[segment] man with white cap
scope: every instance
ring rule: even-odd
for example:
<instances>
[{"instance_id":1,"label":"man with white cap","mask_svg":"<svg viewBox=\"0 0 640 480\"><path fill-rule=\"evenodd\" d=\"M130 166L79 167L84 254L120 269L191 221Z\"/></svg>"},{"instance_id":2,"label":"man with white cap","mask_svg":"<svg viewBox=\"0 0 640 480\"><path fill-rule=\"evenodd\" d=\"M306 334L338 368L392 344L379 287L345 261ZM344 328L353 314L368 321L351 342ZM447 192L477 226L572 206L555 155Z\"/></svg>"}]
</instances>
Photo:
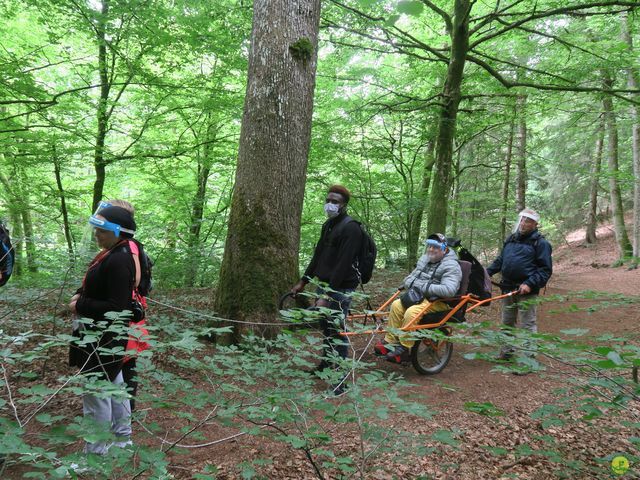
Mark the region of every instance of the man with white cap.
<instances>
[{"instance_id":1,"label":"man with white cap","mask_svg":"<svg viewBox=\"0 0 640 480\"><path fill-rule=\"evenodd\" d=\"M520 327L533 333L537 332L536 304L530 301L536 298L541 288L545 286L552 274L552 248L550 244L540 233L537 228L540 217L538 213L531 209L526 208L520 212L513 232L506 240L500 254L487 269L490 276L498 272L502 274L501 288L504 293L517 290L518 294L503 299L502 312L502 324L509 327L516 327L518 313L520 317ZM513 348L507 345L503 347L498 358L502 360L509 360L513 354Z\"/></svg>"}]
</instances>

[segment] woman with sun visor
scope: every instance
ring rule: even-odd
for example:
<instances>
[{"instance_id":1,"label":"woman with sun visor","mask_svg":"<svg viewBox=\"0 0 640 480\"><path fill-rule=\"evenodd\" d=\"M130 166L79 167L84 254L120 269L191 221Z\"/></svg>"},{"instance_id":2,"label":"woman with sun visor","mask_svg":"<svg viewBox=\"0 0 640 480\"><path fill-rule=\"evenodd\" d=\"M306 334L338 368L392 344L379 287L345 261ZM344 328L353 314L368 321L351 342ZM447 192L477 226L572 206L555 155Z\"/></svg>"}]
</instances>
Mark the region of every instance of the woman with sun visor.
<instances>
[{"instance_id":1,"label":"woman with sun visor","mask_svg":"<svg viewBox=\"0 0 640 480\"><path fill-rule=\"evenodd\" d=\"M131 409L129 400L125 398L122 369L124 357L122 353L108 353L115 350L124 351L128 338L125 328L117 332L109 328L118 322L126 327L128 319L106 314L131 309L132 295L135 287L136 269L127 243L135 235L136 224L131 213L122 207L101 203L95 214L90 217L89 224L93 227L96 241L101 250L90 264L82 282L82 286L72 298L69 307L76 317L90 320L90 322L74 320L74 336L81 337L88 335L97 338L97 342L85 343L73 341L70 348L70 365L78 367L83 374L88 374L101 380L107 380L121 387L121 393L108 397L83 394L83 413L116 437L114 442L99 441L94 443L86 442L84 453L105 454L111 445L122 447L131 444Z\"/></svg>"}]
</instances>

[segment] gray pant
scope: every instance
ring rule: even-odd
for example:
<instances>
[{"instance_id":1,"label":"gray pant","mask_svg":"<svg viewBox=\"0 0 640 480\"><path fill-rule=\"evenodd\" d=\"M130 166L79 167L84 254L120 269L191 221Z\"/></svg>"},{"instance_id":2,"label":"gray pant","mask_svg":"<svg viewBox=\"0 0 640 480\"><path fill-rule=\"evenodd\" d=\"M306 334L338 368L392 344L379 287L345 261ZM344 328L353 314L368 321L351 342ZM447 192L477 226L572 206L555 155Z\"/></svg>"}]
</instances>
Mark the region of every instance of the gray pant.
<instances>
[{"instance_id":1,"label":"gray pant","mask_svg":"<svg viewBox=\"0 0 640 480\"><path fill-rule=\"evenodd\" d=\"M121 441L125 441L129 440L132 432L131 425L131 412L130 403L128 399L123 400L111 398L100 398L93 395L84 394L83 399L83 412L85 417L89 417L98 423L104 425L105 430L110 430ZM110 443L101 442L91 443L87 442L84 449L85 453L92 453L103 455L107 453ZM124 387L122 372L120 372L112 384Z\"/></svg>"},{"instance_id":2,"label":"gray pant","mask_svg":"<svg viewBox=\"0 0 640 480\"><path fill-rule=\"evenodd\" d=\"M537 318L536 316L537 304L524 305L521 303L537 299L537 294L530 294L528 295L516 295L504 298L502 301L502 324L513 328L518 327L529 331L532 333L537 333ZM502 348L502 353L513 352L513 347L508 345ZM518 315L520 318L520 325L517 325ZM526 345L527 348L531 348L531 345Z\"/></svg>"}]
</instances>

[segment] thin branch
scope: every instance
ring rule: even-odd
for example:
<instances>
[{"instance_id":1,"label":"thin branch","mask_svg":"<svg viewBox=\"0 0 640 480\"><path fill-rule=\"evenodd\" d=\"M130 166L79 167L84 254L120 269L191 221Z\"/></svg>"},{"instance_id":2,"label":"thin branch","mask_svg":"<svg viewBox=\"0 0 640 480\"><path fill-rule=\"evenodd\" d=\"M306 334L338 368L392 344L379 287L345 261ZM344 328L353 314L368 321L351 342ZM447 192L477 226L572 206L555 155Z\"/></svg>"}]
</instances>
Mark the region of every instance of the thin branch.
<instances>
[{"instance_id":1,"label":"thin branch","mask_svg":"<svg viewBox=\"0 0 640 480\"><path fill-rule=\"evenodd\" d=\"M525 87L541 90L568 92L601 93L605 93L610 94L617 98L621 99L627 102L640 105L640 101L635 100L621 95L623 93L639 94L640 90L628 89L604 89L600 87L572 86L568 86L544 84L536 84L528 82L511 81L502 76L498 71L484 61L471 55L467 55L467 60L480 66L486 70L491 75L495 78L506 88Z\"/></svg>"},{"instance_id":2,"label":"thin branch","mask_svg":"<svg viewBox=\"0 0 640 480\"><path fill-rule=\"evenodd\" d=\"M522 69L531 72L536 73L558 79L566 82L571 84L571 79L566 78L556 74L549 72L530 67L506 60L501 59L479 51L474 49L475 50L468 50L487 59L514 67Z\"/></svg>"},{"instance_id":3,"label":"thin branch","mask_svg":"<svg viewBox=\"0 0 640 480\"><path fill-rule=\"evenodd\" d=\"M3 373L4 380L7 391L9 403L11 406L14 413L14 416L20 427L22 428L23 424L20 418L15 404L12 396L10 384L4 364L1 364L1 366Z\"/></svg>"},{"instance_id":4,"label":"thin branch","mask_svg":"<svg viewBox=\"0 0 640 480\"><path fill-rule=\"evenodd\" d=\"M423 4L424 4L429 8L436 13L441 16L445 23L447 33L451 33L453 29L451 16L446 12L434 4L429 0L421 0Z\"/></svg>"},{"instance_id":5,"label":"thin branch","mask_svg":"<svg viewBox=\"0 0 640 480\"><path fill-rule=\"evenodd\" d=\"M502 28L477 40L469 45L469 49L473 49L482 43L499 36L526 23L553 16L565 14L567 15L584 10L597 7L618 6L620 7L627 6L631 8L638 7L638 2L630 1L632 2L614 1L594 2L557 8L529 15Z\"/></svg>"}]
</instances>

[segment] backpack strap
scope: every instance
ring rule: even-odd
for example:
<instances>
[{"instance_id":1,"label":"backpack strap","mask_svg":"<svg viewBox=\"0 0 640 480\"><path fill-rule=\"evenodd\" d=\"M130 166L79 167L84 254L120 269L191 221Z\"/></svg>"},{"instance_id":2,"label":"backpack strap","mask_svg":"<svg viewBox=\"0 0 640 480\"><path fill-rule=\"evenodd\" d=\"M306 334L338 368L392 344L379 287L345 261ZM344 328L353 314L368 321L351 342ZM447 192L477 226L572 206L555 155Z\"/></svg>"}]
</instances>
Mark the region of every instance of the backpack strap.
<instances>
[{"instance_id":1,"label":"backpack strap","mask_svg":"<svg viewBox=\"0 0 640 480\"><path fill-rule=\"evenodd\" d=\"M128 245L131 252L134 263L135 269L135 275L134 290L137 290L140 284L141 280L141 275L140 254L139 249L135 241L131 240L128 240Z\"/></svg>"},{"instance_id":2,"label":"backpack strap","mask_svg":"<svg viewBox=\"0 0 640 480\"><path fill-rule=\"evenodd\" d=\"M352 221L358 223L358 222L348 215L344 215L346 216L340 220L337 224L333 226L329 233L329 235L337 235L342 232L346 226L346 225Z\"/></svg>"}]
</instances>

